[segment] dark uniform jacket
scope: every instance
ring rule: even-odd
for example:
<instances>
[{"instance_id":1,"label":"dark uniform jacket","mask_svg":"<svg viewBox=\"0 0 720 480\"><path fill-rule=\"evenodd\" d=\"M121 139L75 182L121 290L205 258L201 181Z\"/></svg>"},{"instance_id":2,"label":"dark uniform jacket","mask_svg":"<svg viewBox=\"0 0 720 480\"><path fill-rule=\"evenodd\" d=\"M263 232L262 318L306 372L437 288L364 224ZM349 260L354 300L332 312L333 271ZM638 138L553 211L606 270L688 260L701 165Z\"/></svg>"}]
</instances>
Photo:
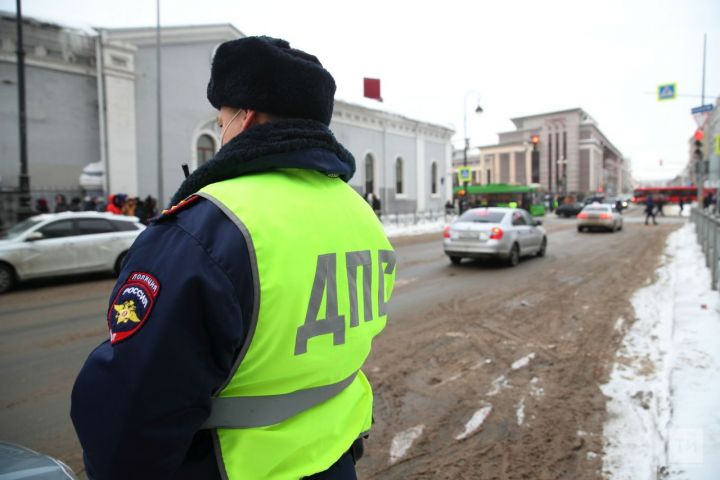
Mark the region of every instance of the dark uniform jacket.
<instances>
[{"instance_id":1,"label":"dark uniform jacket","mask_svg":"<svg viewBox=\"0 0 720 480\"><path fill-rule=\"evenodd\" d=\"M231 372L237 354L244 343L253 304L253 284L248 249L240 231L223 212L206 199L194 197L159 217L141 234L128 253L109 302L108 324L112 338L98 346L90 355L79 374L72 393L71 417L83 448L87 475L94 479L188 478L201 479L221 478L209 430L199 429L210 413L211 397ZM321 122L294 120L252 127L226 144L214 158L191 175L182 185L173 201L187 197L209 183L275 168L313 169L348 180L354 172L354 160ZM353 456L347 453L327 471L310 477L314 479L355 479ZM278 192L277 199L292 208L292 200Z\"/></svg>"}]
</instances>

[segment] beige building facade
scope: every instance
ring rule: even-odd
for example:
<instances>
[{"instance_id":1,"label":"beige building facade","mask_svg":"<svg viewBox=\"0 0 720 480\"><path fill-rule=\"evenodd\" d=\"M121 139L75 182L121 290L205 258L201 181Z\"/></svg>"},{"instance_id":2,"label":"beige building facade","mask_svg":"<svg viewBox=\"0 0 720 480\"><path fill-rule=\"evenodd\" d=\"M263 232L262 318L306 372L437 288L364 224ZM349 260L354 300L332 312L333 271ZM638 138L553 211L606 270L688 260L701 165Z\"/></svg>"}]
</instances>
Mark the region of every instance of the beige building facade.
<instances>
[{"instance_id":1,"label":"beige building facade","mask_svg":"<svg viewBox=\"0 0 720 480\"><path fill-rule=\"evenodd\" d=\"M632 182L628 180L629 169L620 150L612 144L600 129L597 122L581 108L512 118L517 130L498 133L499 144L472 148L468 152L468 165L473 171L473 182L477 184L502 183L523 185L538 184L546 191L558 194L585 195L595 192L604 192L610 195L622 194ZM453 157L454 172L464 164L464 150L456 150ZM532 136L537 136L539 140L535 148L531 142ZM533 156L534 147L537 151Z\"/></svg>"}]
</instances>

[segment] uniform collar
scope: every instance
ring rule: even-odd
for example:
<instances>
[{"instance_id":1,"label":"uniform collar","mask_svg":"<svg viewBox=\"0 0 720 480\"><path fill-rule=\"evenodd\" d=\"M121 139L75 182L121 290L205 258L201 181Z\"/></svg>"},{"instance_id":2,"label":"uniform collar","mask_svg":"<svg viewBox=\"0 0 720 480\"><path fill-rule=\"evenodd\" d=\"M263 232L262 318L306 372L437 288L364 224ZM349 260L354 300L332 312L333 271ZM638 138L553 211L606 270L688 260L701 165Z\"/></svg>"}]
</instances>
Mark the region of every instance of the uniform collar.
<instances>
[{"instance_id":1,"label":"uniform collar","mask_svg":"<svg viewBox=\"0 0 720 480\"><path fill-rule=\"evenodd\" d=\"M193 172L182 184L173 197L171 204L176 204L185 198L210 184L248 174L282 168L299 168L319 171L331 176L337 176L348 182L355 172L355 161L351 153L338 142L328 127L318 121L293 119L280 121L254 126L235 137L219 150L214 158Z\"/></svg>"}]
</instances>

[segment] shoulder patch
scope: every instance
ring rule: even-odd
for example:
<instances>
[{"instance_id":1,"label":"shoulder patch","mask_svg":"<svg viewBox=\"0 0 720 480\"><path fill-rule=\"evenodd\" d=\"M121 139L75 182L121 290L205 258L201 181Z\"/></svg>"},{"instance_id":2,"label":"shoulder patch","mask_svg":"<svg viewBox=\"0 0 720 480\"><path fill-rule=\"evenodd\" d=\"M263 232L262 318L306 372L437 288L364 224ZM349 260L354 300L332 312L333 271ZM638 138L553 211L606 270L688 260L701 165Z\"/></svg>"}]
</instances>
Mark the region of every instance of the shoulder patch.
<instances>
[{"instance_id":1,"label":"shoulder patch","mask_svg":"<svg viewBox=\"0 0 720 480\"><path fill-rule=\"evenodd\" d=\"M172 206L168 209L162 211L161 214L154 218L153 221L160 221L166 218L172 217L176 213L189 207L195 203L202 198L198 195L191 195L177 204Z\"/></svg>"},{"instance_id":2,"label":"shoulder patch","mask_svg":"<svg viewBox=\"0 0 720 480\"><path fill-rule=\"evenodd\" d=\"M108 311L107 318L111 344L113 345L130 337L139 331L149 317L160 290L160 284L154 276L144 272L132 272L118 292Z\"/></svg>"}]
</instances>

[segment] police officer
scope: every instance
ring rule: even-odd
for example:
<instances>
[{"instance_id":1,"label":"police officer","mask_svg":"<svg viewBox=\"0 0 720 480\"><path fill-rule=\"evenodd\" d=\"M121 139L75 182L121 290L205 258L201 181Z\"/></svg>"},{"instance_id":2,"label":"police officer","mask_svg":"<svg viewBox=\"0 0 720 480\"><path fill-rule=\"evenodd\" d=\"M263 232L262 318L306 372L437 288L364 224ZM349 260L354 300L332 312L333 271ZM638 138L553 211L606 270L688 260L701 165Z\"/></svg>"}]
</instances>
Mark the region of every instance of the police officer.
<instances>
[{"instance_id":1,"label":"police officer","mask_svg":"<svg viewBox=\"0 0 720 480\"><path fill-rule=\"evenodd\" d=\"M131 248L111 296L107 316L110 338L90 354L73 388L71 414L83 451L89 478L353 479L362 441L372 424L372 390L361 368L370 351L372 338L384 328L395 274L395 254L373 210L347 183L355 171L354 159L329 131L335 86L333 78L313 55L294 49L284 40L265 37L249 37L220 44L214 57L207 92L210 103L217 109L222 147L215 157L188 177L173 198L175 205L150 224Z\"/></svg>"}]
</instances>

